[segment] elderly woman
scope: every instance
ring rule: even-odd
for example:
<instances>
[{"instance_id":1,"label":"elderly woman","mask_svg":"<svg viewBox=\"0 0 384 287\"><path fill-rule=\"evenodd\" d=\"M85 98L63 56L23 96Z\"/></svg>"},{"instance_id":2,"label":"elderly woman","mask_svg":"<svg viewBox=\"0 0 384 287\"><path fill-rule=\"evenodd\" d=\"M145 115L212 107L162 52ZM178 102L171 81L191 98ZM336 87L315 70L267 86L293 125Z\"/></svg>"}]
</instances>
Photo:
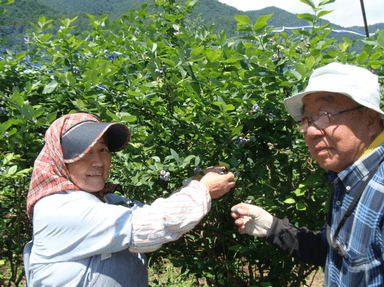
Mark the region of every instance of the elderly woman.
<instances>
[{"instance_id":1,"label":"elderly woman","mask_svg":"<svg viewBox=\"0 0 384 287\"><path fill-rule=\"evenodd\" d=\"M194 179L186 186L166 199L161 198L148 205L133 202L112 193L121 186L106 184L111 163L111 153L124 149L129 142L130 136L128 128L120 123L103 123L93 115L82 113L63 116L52 123L45 135L45 145L35 162L27 200L28 215L33 224L33 240L26 245L24 251L24 262L28 286L147 286L148 279L146 258L142 253L153 251L160 248L162 244L176 240L182 235L195 227L211 208L211 198L217 198L228 192L235 185L233 173L223 175L210 171L198 181Z\"/></svg>"}]
</instances>

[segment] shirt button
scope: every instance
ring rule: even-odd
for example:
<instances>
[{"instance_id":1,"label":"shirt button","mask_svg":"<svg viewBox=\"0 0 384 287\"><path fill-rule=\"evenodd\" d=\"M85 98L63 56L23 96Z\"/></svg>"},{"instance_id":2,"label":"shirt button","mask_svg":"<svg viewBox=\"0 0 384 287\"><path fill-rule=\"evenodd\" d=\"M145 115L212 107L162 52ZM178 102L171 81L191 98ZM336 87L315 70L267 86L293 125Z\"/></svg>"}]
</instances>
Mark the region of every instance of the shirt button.
<instances>
[{"instance_id":1,"label":"shirt button","mask_svg":"<svg viewBox=\"0 0 384 287\"><path fill-rule=\"evenodd\" d=\"M339 205L340 207L341 203L338 199L338 201L336 201L336 205Z\"/></svg>"},{"instance_id":2,"label":"shirt button","mask_svg":"<svg viewBox=\"0 0 384 287\"><path fill-rule=\"evenodd\" d=\"M348 185L346 188L347 191L350 191L351 189L350 185L349 187Z\"/></svg>"}]
</instances>

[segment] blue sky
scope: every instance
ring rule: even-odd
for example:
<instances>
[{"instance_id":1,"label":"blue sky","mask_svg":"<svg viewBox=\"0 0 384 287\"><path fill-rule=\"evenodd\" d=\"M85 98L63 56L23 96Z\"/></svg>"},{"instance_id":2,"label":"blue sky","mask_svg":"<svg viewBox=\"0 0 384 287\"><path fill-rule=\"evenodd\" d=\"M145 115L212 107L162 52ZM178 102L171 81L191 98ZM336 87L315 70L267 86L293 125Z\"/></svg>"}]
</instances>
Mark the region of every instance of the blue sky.
<instances>
[{"instance_id":1,"label":"blue sky","mask_svg":"<svg viewBox=\"0 0 384 287\"><path fill-rule=\"evenodd\" d=\"M335 2L324 6L326 10L334 10L333 12L323 17L333 23L344 27L359 26L364 26L360 0L336 0ZM269 0L265 1L257 0L218 0L218 1L234 7L242 11L259 10L266 7L274 6L296 14L303 13L311 13L312 9L307 5L297 0ZM364 4L367 18L368 26L377 23L384 23L384 5L383 0L364 0ZM321 0L313 0L314 4L318 4Z\"/></svg>"}]
</instances>

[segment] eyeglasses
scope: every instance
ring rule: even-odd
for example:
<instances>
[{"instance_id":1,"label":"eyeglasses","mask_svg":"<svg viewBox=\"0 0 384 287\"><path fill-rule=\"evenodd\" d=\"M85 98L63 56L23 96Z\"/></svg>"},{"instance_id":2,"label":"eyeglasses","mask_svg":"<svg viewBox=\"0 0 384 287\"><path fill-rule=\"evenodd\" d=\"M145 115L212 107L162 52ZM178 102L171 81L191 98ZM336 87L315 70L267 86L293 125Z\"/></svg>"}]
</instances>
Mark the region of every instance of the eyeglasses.
<instances>
[{"instance_id":1,"label":"eyeglasses","mask_svg":"<svg viewBox=\"0 0 384 287\"><path fill-rule=\"evenodd\" d=\"M305 115L301 116L300 126L297 130L302 133L306 133L309 127L312 123L313 123L317 129L323 130L329 127L330 123L329 118L332 116L338 115L346 112L364 108L364 106L358 106L358 107L342 111L337 112L330 114L326 112L322 111L320 111L309 114L311 116Z\"/></svg>"}]
</instances>

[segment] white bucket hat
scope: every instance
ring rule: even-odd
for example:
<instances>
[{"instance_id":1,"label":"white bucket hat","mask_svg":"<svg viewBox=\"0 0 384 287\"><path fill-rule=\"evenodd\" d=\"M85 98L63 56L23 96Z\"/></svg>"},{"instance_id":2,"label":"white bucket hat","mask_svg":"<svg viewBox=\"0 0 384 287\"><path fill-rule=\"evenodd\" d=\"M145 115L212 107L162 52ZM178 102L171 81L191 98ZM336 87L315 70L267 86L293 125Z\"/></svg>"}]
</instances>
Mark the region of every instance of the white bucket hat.
<instances>
[{"instance_id":1,"label":"white bucket hat","mask_svg":"<svg viewBox=\"0 0 384 287\"><path fill-rule=\"evenodd\" d=\"M309 94L317 92L329 92L342 94L352 99L361 105L380 113L384 119L384 113L380 108L380 86L378 80L378 76L366 69L360 67L337 63L332 63L317 69L311 74L308 85L305 90L305 91L284 99L284 103L287 110L295 120L299 120L302 115L303 97Z\"/></svg>"}]
</instances>

